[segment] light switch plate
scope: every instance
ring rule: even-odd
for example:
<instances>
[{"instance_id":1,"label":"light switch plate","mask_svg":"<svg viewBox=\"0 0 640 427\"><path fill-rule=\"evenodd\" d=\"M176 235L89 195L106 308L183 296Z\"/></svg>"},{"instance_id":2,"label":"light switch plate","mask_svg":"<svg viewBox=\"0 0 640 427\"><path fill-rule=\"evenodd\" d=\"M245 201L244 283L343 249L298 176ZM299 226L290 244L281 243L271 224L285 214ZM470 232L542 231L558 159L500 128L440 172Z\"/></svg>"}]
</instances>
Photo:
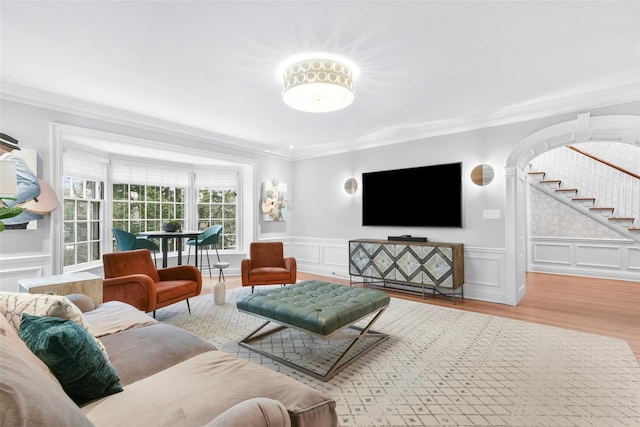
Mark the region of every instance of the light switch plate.
<instances>
[{"instance_id":1,"label":"light switch plate","mask_svg":"<svg viewBox=\"0 0 640 427\"><path fill-rule=\"evenodd\" d=\"M483 219L500 219L501 217L501 210L484 210L483 213Z\"/></svg>"}]
</instances>

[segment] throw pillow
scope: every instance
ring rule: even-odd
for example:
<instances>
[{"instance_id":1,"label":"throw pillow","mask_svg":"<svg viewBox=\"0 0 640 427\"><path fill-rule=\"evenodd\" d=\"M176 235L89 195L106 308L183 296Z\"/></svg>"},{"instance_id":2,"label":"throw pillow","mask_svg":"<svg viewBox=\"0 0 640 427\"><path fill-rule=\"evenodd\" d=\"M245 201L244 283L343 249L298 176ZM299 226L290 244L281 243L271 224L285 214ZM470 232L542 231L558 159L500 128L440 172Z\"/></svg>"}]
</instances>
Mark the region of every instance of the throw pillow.
<instances>
[{"instance_id":1,"label":"throw pillow","mask_svg":"<svg viewBox=\"0 0 640 427\"><path fill-rule=\"evenodd\" d=\"M20 336L25 342L31 351L49 367L71 399L79 405L86 403L92 400L113 394L122 391L118 376L93 339L86 330L72 321L54 317L46 317L32 316L23 312L20 328Z\"/></svg>"},{"instance_id":2,"label":"throw pillow","mask_svg":"<svg viewBox=\"0 0 640 427\"><path fill-rule=\"evenodd\" d=\"M90 427L94 426L63 390L60 384L45 364L32 353L14 329L3 316L0 316L0 426L59 426Z\"/></svg>"},{"instance_id":3,"label":"throw pillow","mask_svg":"<svg viewBox=\"0 0 640 427\"><path fill-rule=\"evenodd\" d=\"M34 294L19 292L0 292L0 311L13 326L17 333L20 329L20 322L22 314L25 313L36 316L43 316L58 317L71 320L86 329L91 335L95 337L95 335L79 308L63 296L44 294ZM108 359L107 350L99 340L95 338L97 344Z\"/></svg>"},{"instance_id":4,"label":"throw pillow","mask_svg":"<svg viewBox=\"0 0 640 427\"><path fill-rule=\"evenodd\" d=\"M86 313L86 312L94 310L96 308L95 304L91 298L87 295L81 294L75 293L77 294L67 294L65 297L72 303L79 308L82 313Z\"/></svg>"}]
</instances>

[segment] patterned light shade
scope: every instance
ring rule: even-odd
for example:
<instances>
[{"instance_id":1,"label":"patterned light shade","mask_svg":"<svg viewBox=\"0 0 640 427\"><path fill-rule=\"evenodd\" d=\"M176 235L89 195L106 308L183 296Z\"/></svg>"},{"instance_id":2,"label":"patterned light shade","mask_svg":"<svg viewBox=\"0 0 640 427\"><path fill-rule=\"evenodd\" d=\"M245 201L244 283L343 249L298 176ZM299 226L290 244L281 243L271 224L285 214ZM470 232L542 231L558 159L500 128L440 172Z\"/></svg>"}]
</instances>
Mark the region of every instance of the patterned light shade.
<instances>
[{"instance_id":1,"label":"patterned light shade","mask_svg":"<svg viewBox=\"0 0 640 427\"><path fill-rule=\"evenodd\" d=\"M297 110L308 112L329 112L342 109L350 105L354 99L354 90L355 72L348 60L344 60L338 57L326 56L298 59L285 65L282 72L283 82L283 99L286 105Z\"/></svg>"}]
</instances>

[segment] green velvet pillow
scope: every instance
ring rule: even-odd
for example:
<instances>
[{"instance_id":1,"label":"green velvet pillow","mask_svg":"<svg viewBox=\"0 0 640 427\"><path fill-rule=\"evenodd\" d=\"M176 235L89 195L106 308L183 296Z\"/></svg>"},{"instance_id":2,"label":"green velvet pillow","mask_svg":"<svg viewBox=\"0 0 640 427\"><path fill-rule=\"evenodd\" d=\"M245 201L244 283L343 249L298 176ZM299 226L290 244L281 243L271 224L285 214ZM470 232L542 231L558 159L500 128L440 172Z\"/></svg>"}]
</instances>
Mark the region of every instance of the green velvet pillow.
<instances>
[{"instance_id":1,"label":"green velvet pillow","mask_svg":"<svg viewBox=\"0 0 640 427\"><path fill-rule=\"evenodd\" d=\"M80 405L95 399L122 391L118 375L104 355L90 334L82 327L72 321L55 317L40 317L23 313L20 325L20 336L32 352L45 363L56 377L65 391L76 404Z\"/></svg>"}]
</instances>

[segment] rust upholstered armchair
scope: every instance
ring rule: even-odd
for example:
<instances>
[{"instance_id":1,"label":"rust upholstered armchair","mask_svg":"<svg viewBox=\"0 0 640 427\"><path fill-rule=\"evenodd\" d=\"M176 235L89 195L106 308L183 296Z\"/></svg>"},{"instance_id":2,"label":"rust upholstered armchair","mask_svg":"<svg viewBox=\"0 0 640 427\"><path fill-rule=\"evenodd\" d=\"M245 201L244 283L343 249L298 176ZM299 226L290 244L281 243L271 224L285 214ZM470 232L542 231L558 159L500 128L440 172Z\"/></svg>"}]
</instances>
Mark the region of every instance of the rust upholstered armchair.
<instances>
[{"instance_id":1,"label":"rust upholstered armchair","mask_svg":"<svg viewBox=\"0 0 640 427\"><path fill-rule=\"evenodd\" d=\"M103 298L105 302L115 300L125 302L145 312L153 312L154 317L157 309L185 300L190 314L189 298L197 296L201 293L202 285L202 279L200 271L194 265L185 265L160 269L156 269L148 248L130 251L109 253L103 255L103 262L105 278L103 282Z\"/></svg>"},{"instance_id":2,"label":"rust upholstered armchair","mask_svg":"<svg viewBox=\"0 0 640 427\"><path fill-rule=\"evenodd\" d=\"M284 258L283 242L254 242L250 244L249 258L242 259L241 265L242 281L242 286L251 286L253 291L255 285L284 284L294 284L296 281L297 267L295 258L291 257Z\"/></svg>"}]
</instances>

